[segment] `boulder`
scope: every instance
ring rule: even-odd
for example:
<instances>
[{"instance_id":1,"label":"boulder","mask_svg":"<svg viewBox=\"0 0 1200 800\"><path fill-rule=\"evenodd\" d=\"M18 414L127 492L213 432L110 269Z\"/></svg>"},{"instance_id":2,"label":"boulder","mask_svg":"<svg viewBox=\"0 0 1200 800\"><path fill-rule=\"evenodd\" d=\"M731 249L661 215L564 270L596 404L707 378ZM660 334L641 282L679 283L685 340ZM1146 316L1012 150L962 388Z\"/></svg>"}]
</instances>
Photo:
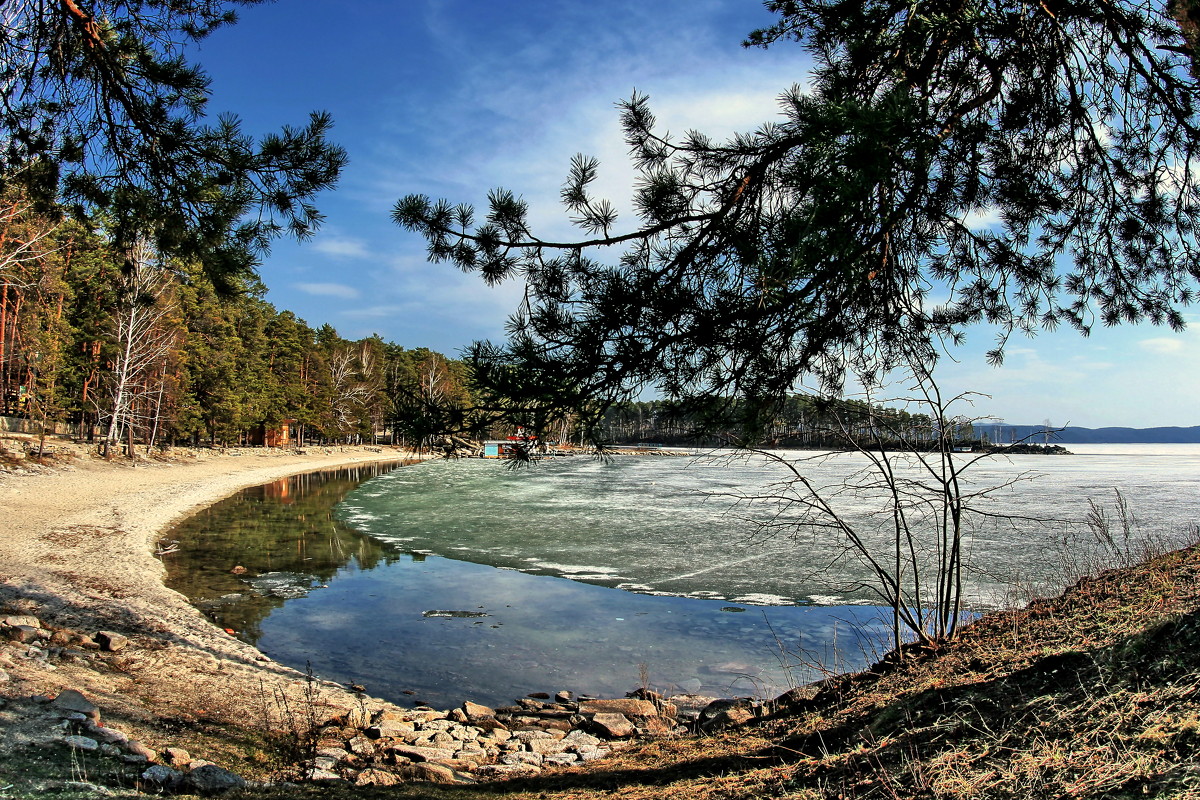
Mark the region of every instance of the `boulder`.
<instances>
[{"instance_id":1,"label":"boulder","mask_svg":"<svg viewBox=\"0 0 1200 800\"><path fill-rule=\"evenodd\" d=\"M129 644L129 640L125 635L110 631L99 631L95 634L94 638L102 650L110 652L117 652L125 648Z\"/></svg>"},{"instance_id":2,"label":"boulder","mask_svg":"<svg viewBox=\"0 0 1200 800\"><path fill-rule=\"evenodd\" d=\"M141 757L150 762L157 760L157 753L152 749L146 746L139 741L130 739L126 745L126 748L130 755Z\"/></svg>"},{"instance_id":3,"label":"boulder","mask_svg":"<svg viewBox=\"0 0 1200 800\"><path fill-rule=\"evenodd\" d=\"M394 745L388 749L392 754L406 758L414 762L438 761L453 758L455 751L447 748L426 747L409 745Z\"/></svg>"},{"instance_id":4,"label":"boulder","mask_svg":"<svg viewBox=\"0 0 1200 800\"><path fill-rule=\"evenodd\" d=\"M244 779L232 772L221 767L211 764L207 764L191 771L186 778L186 784L198 794L205 795L219 794L234 789L243 788L246 784Z\"/></svg>"},{"instance_id":5,"label":"boulder","mask_svg":"<svg viewBox=\"0 0 1200 800\"><path fill-rule=\"evenodd\" d=\"M141 779L160 790L172 791L181 786L184 777L182 773L165 765L153 765L141 773Z\"/></svg>"},{"instance_id":6,"label":"boulder","mask_svg":"<svg viewBox=\"0 0 1200 800\"><path fill-rule=\"evenodd\" d=\"M586 715L602 713L609 714L620 714L628 716L654 716L659 712L652 701L633 698L585 700L579 703L579 713Z\"/></svg>"},{"instance_id":7,"label":"boulder","mask_svg":"<svg viewBox=\"0 0 1200 800\"><path fill-rule=\"evenodd\" d=\"M471 720L482 717L494 718L496 714L495 709L487 706L467 701L462 704L461 709L466 715Z\"/></svg>"},{"instance_id":8,"label":"boulder","mask_svg":"<svg viewBox=\"0 0 1200 800\"><path fill-rule=\"evenodd\" d=\"M425 762L415 765L423 779L433 783L448 784L468 784L476 782L470 776L456 771L444 765Z\"/></svg>"},{"instance_id":9,"label":"boulder","mask_svg":"<svg viewBox=\"0 0 1200 800\"><path fill-rule=\"evenodd\" d=\"M77 750L85 752L94 752L99 750L100 746L97 741L88 737L77 735L70 735L63 738L62 742L73 750Z\"/></svg>"},{"instance_id":10,"label":"boulder","mask_svg":"<svg viewBox=\"0 0 1200 800\"><path fill-rule=\"evenodd\" d=\"M400 778L393 774L384 770L375 768L368 768L360 772L356 777L354 781L355 785L360 786L392 786L397 785L401 782Z\"/></svg>"},{"instance_id":11,"label":"boulder","mask_svg":"<svg viewBox=\"0 0 1200 800\"><path fill-rule=\"evenodd\" d=\"M43 634L49 634L38 627L23 625L4 627L4 630L10 640L25 644L32 643L43 637Z\"/></svg>"},{"instance_id":12,"label":"boulder","mask_svg":"<svg viewBox=\"0 0 1200 800\"><path fill-rule=\"evenodd\" d=\"M99 725L100 715L99 709L80 692L72 689L68 689L61 692L51 703L51 707L61 714L80 713L94 724Z\"/></svg>"},{"instance_id":13,"label":"boulder","mask_svg":"<svg viewBox=\"0 0 1200 800\"><path fill-rule=\"evenodd\" d=\"M174 747L167 747L162 752L163 761L168 765L181 769L187 768L191 764L193 760L189 752L182 748Z\"/></svg>"},{"instance_id":14,"label":"boulder","mask_svg":"<svg viewBox=\"0 0 1200 800\"><path fill-rule=\"evenodd\" d=\"M623 738L631 736L636 732L635 726L621 713L596 713L592 718L592 723L601 733L606 738Z\"/></svg>"},{"instance_id":15,"label":"boulder","mask_svg":"<svg viewBox=\"0 0 1200 800\"><path fill-rule=\"evenodd\" d=\"M543 755L561 753L572 745L564 739L560 740L552 739L532 739L525 743L529 751Z\"/></svg>"},{"instance_id":16,"label":"boulder","mask_svg":"<svg viewBox=\"0 0 1200 800\"><path fill-rule=\"evenodd\" d=\"M740 699L722 699L711 702L700 714L699 719L700 727L706 731L715 731L743 725L756 718L753 701L745 698Z\"/></svg>"}]
</instances>

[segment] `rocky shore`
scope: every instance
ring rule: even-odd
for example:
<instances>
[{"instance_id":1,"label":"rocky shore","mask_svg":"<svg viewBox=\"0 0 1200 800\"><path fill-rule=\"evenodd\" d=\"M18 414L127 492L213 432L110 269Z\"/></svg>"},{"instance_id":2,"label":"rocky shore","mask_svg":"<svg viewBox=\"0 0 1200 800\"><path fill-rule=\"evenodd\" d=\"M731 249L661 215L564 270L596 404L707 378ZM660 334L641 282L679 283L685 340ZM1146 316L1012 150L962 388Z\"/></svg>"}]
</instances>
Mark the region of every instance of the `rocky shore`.
<instances>
[{"instance_id":1,"label":"rocky shore","mask_svg":"<svg viewBox=\"0 0 1200 800\"><path fill-rule=\"evenodd\" d=\"M722 730L749 722L763 712L760 705L748 699L733 700L687 695L667 698L643 688L623 698L577 698L570 692L522 698L510 707L494 708L468 701L453 710L404 709L352 692L331 695L328 690L343 688L308 677L299 696L276 689L245 698L246 712L272 732L283 755L273 768L275 779L387 786L413 780L465 784L517 776L526 777L599 759L632 741ZM7 753L22 745L44 748L75 761L88 756L100 762L88 781L59 781L102 794L111 786L144 792L212 795L248 784L238 765L220 766L164 739L150 744L106 717L88 694L75 688L62 688L55 694L22 694L9 671L28 676L33 672L54 673L68 667L97 673L118 672L144 643L114 631L86 632L52 625L31 614L0 616L0 745ZM129 716L119 695L106 699L118 715Z\"/></svg>"},{"instance_id":2,"label":"rocky shore","mask_svg":"<svg viewBox=\"0 0 1200 800\"><path fill-rule=\"evenodd\" d=\"M74 785L85 784L129 791L215 793L250 780L314 780L374 786L416 780L463 783L531 775L597 759L637 738L672 737L697 729L713 730L751 720L758 713L750 702L694 697L664 698L643 689L623 698L585 698L563 691L552 697L526 697L506 708L491 708L468 702L455 709L404 708L282 666L208 622L182 595L165 588L155 545L173 521L242 488L301 472L365 462L411 458L409 453L379 448L344 448L299 454L289 451L182 452L168 459L128 463L59 455L50 464L9 458L0 472L0 688L0 751L8 756L0 766L0 787L13 788L17 752L46 765L46 774L24 786L33 794L54 783L92 796L105 793Z\"/></svg>"}]
</instances>

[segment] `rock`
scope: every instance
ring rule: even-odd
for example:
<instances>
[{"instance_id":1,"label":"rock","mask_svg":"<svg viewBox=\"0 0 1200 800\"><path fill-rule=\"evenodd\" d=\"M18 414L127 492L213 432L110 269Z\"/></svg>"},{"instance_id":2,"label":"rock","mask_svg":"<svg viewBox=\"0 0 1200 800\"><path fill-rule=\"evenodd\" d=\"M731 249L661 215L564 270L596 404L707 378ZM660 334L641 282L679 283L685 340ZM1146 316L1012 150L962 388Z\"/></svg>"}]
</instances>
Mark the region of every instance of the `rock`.
<instances>
[{"instance_id":1,"label":"rock","mask_svg":"<svg viewBox=\"0 0 1200 800\"><path fill-rule=\"evenodd\" d=\"M504 723L494 718L488 717L472 718L472 725L482 731L494 733L498 733L502 732L506 733L510 730Z\"/></svg>"},{"instance_id":2,"label":"rock","mask_svg":"<svg viewBox=\"0 0 1200 800\"><path fill-rule=\"evenodd\" d=\"M186 784L199 794L204 795L218 794L233 789L245 787L245 780L233 772L212 764L206 764L190 772L186 778Z\"/></svg>"},{"instance_id":3,"label":"rock","mask_svg":"<svg viewBox=\"0 0 1200 800\"><path fill-rule=\"evenodd\" d=\"M543 755L560 753L566 750L571 745L564 740L546 739L535 739L527 742L526 746L529 751Z\"/></svg>"},{"instance_id":4,"label":"rock","mask_svg":"<svg viewBox=\"0 0 1200 800\"><path fill-rule=\"evenodd\" d=\"M358 756L365 758L373 757L376 753L376 744L367 736L360 734L348 741L346 746L348 751Z\"/></svg>"},{"instance_id":5,"label":"rock","mask_svg":"<svg viewBox=\"0 0 1200 800\"><path fill-rule=\"evenodd\" d=\"M453 758L455 751L450 749L407 745L394 745L388 750L395 755L402 756L415 762L438 761Z\"/></svg>"},{"instance_id":6,"label":"rock","mask_svg":"<svg viewBox=\"0 0 1200 800\"><path fill-rule=\"evenodd\" d=\"M580 760L585 762L600 759L607 755L609 751L598 746L588 745L579 745L574 748L575 752L579 756Z\"/></svg>"},{"instance_id":7,"label":"rock","mask_svg":"<svg viewBox=\"0 0 1200 800\"><path fill-rule=\"evenodd\" d=\"M523 751L519 751L506 754L501 759L502 763L509 764L525 764L539 766L542 764L543 758L541 754Z\"/></svg>"},{"instance_id":8,"label":"rock","mask_svg":"<svg viewBox=\"0 0 1200 800\"><path fill-rule=\"evenodd\" d=\"M475 782L473 778L443 765L425 762L415 765L422 778L432 783L449 784L469 784Z\"/></svg>"},{"instance_id":9,"label":"rock","mask_svg":"<svg viewBox=\"0 0 1200 800\"><path fill-rule=\"evenodd\" d=\"M193 760L190 754L184 748L168 747L163 750L162 754L164 762L168 765L181 769L187 768L191 764Z\"/></svg>"},{"instance_id":10,"label":"rock","mask_svg":"<svg viewBox=\"0 0 1200 800\"><path fill-rule=\"evenodd\" d=\"M593 725L597 727L606 738L623 738L631 736L636 732L635 726L621 713L597 713L592 718Z\"/></svg>"},{"instance_id":11,"label":"rock","mask_svg":"<svg viewBox=\"0 0 1200 800\"><path fill-rule=\"evenodd\" d=\"M11 681L11 678L7 672L1 669L0 670L0 683L7 683Z\"/></svg>"},{"instance_id":12,"label":"rock","mask_svg":"<svg viewBox=\"0 0 1200 800\"><path fill-rule=\"evenodd\" d=\"M23 626L37 629L41 628L41 621L36 617L29 615L14 615L12 616L7 616L0 620L0 628L22 627Z\"/></svg>"},{"instance_id":13,"label":"rock","mask_svg":"<svg viewBox=\"0 0 1200 800\"><path fill-rule=\"evenodd\" d=\"M544 757L543 761L543 765L570 766L576 763L580 760L576 754L563 752L561 753L549 754Z\"/></svg>"},{"instance_id":14,"label":"rock","mask_svg":"<svg viewBox=\"0 0 1200 800\"><path fill-rule=\"evenodd\" d=\"M315 757L320 757L332 759L336 764L347 757L348 753L344 748L329 746L331 747L323 747L317 750L314 754Z\"/></svg>"},{"instance_id":15,"label":"rock","mask_svg":"<svg viewBox=\"0 0 1200 800\"><path fill-rule=\"evenodd\" d=\"M42 632L40 628L26 625L9 626L4 629L10 640L22 643L30 643L39 639Z\"/></svg>"},{"instance_id":16,"label":"rock","mask_svg":"<svg viewBox=\"0 0 1200 800\"><path fill-rule=\"evenodd\" d=\"M121 731L115 729L94 725L89 730L89 734L93 735L94 737L107 743L123 747L127 745L129 740L127 734Z\"/></svg>"},{"instance_id":17,"label":"rock","mask_svg":"<svg viewBox=\"0 0 1200 800\"><path fill-rule=\"evenodd\" d=\"M564 738L564 742L576 747L589 745L594 746L598 746L602 744L602 740L579 729L575 729L570 732Z\"/></svg>"},{"instance_id":18,"label":"rock","mask_svg":"<svg viewBox=\"0 0 1200 800\"><path fill-rule=\"evenodd\" d=\"M723 699L712 702L700 714L699 721L701 728L706 731L714 731L744 725L755 718L752 701L744 699Z\"/></svg>"},{"instance_id":19,"label":"rock","mask_svg":"<svg viewBox=\"0 0 1200 800\"><path fill-rule=\"evenodd\" d=\"M141 757L150 762L157 760L157 753L152 749L146 746L139 741L130 739L126 746L127 751L132 755Z\"/></svg>"},{"instance_id":20,"label":"rock","mask_svg":"<svg viewBox=\"0 0 1200 800\"><path fill-rule=\"evenodd\" d=\"M171 791L179 787L183 779L183 773L164 765L154 765L141 773L141 779L160 789Z\"/></svg>"},{"instance_id":21,"label":"rock","mask_svg":"<svg viewBox=\"0 0 1200 800\"><path fill-rule=\"evenodd\" d=\"M406 721L387 720L383 720L369 727L364 730L364 734L369 737L374 739L389 738L402 738L407 734L413 733L415 729L414 723Z\"/></svg>"},{"instance_id":22,"label":"rock","mask_svg":"<svg viewBox=\"0 0 1200 800\"><path fill-rule=\"evenodd\" d=\"M487 762L489 757L486 751L480 750L460 750L454 754L454 761L459 761L468 763L472 767L481 765ZM459 769L465 769L462 767L456 767Z\"/></svg>"},{"instance_id":23,"label":"rock","mask_svg":"<svg viewBox=\"0 0 1200 800\"><path fill-rule=\"evenodd\" d=\"M355 779L354 783L358 786L392 786L397 785L401 782L398 777L384 770L373 768L369 768L360 772Z\"/></svg>"},{"instance_id":24,"label":"rock","mask_svg":"<svg viewBox=\"0 0 1200 800\"><path fill-rule=\"evenodd\" d=\"M342 781L341 776L334 772L324 769L316 768L312 768L305 773L305 779L316 782L323 782Z\"/></svg>"},{"instance_id":25,"label":"rock","mask_svg":"<svg viewBox=\"0 0 1200 800\"><path fill-rule=\"evenodd\" d=\"M478 776L489 777L532 777L541 773L541 769L537 766L526 764L493 764L479 767L475 772Z\"/></svg>"},{"instance_id":26,"label":"rock","mask_svg":"<svg viewBox=\"0 0 1200 800\"><path fill-rule=\"evenodd\" d=\"M558 691L554 696L554 700L558 703L566 704L572 702L573 696L572 692L563 690L565 691Z\"/></svg>"},{"instance_id":27,"label":"rock","mask_svg":"<svg viewBox=\"0 0 1200 800\"><path fill-rule=\"evenodd\" d=\"M343 752L340 756L329 756L319 755L312 759L312 765L315 770L333 771L348 753Z\"/></svg>"},{"instance_id":28,"label":"rock","mask_svg":"<svg viewBox=\"0 0 1200 800\"><path fill-rule=\"evenodd\" d=\"M383 708L378 710L372 715L371 722L376 725L386 721L402 722L411 723L408 717L402 712L396 709L388 708Z\"/></svg>"},{"instance_id":29,"label":"rock","mask_svg":"<svg viewBox=\"0 0 1200 800\"><path fill-rule=\"evenodd\" d=\"M62 742L72 749L87 752L93 752L98 751L100 746L97 741L88 737L77 735L71 735L63 738Z\"/></svg>"},{"instance_id":30,"label":"rock","mask_svg":"<svg viewBox=\"0 0 1200 800\"><path fill-rule=\"evenodd\" d=\"M457 723L445 718L425 721L421 726L420 730L435 731L447 731L455 727Z\"/></svg>"},{"instance_id":31,"label":"rock","mask_svg":"<svg viewBox=\"0 0 1200 800\"><path fill-rule=\"evenodd\" d=\"M129 643L129 639L123 635L112 631L98 631L95 635L95 640L99 645L102 650L110 652L117 652L126 647Z\"/></svg>"},{"instance_id":32,"label":"rock","mask_svg":"<svg viewBox=\"0 0 1200 800\"><path fill-rule=\"evenodd\" d=\"M50 705L59 712L74 713L82 714L96 725L99 725L100 717L99 709L80 692L72 689L63 690Z\"/></svg>"},{"instance_id":33,"label":"rock","mask_svg":"<svg viewBox=\"0 0 1200 800\"><path fill-rule=\"evenodd\" d=\"M617 699L585 700L579 703L579 713L586 715L602 713L609 714L620 714L628 716L653 716L657 714L657 709L652 701L633 698Z\"/></svg>"},{"instance_id":34,"label":"rock","mask_svg":"<svg viewBox=\"0 0 1200 800\"><path fill-rule=\"evenodd\" d=\"M468 701L462 704L461 709L469 719L473 719L481 717L495 717L496 713L494 708Z\"/></svg>"}]
</instances>

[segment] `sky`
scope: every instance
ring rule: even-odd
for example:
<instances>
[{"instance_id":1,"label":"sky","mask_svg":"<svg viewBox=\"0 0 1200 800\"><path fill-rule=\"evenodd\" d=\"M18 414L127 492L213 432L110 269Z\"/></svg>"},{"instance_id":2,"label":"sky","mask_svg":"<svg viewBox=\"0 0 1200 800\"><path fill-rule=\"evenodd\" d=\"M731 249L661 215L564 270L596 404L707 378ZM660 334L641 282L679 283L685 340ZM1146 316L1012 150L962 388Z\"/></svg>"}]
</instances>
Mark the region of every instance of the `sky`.
<instances>
[{"instance_id":1,"label":"sky","mask_svg":"<svg viewBox=\"0 0 1200 800\"><path fill-rule=\"evenodd\" d=\"M778 96L794 84L805 85L809 63L798 46L784 43L765 50L740 47L747 33L774 21L758 0L609 0L598 2L535 0L285 0L241 9L239 24L218 30L191 53L212 80L209 113L233 113L257 136L305 122L310 111L328 111L335 120L331 138L347 149L350 161L336 189L317 198L326 220L319 234L302 244L280 240L259 268L271 303L317 327L328 322L346 339L376 334L408 348L426 347L454 356L476 339L500 340L522 290L515 282L489 289L479 277L426 261L424 239L393 224L389 215L397 199L414 192L485 208L488 190L508 187L529 203L532 228L546 236L572 233L558 196L572 156L583 152L602 161L595 195L610 198L622 212L617 227L636 223L629 206L632 177L615 104L635 92L648 95L662 130L678 133L695 128L716 138L754 129L779 116ZM1189 329L1182 333L1148 325L1098 329L1088 338L1068 330L1009 340L1004 367L993 368L983 360L996 332L979 327L942 359L935 376L947 394L976 393L960 413L1018 424L1151 427L1200 425L1200 308L1188 310Z\"/></svg>"}]
</instances>

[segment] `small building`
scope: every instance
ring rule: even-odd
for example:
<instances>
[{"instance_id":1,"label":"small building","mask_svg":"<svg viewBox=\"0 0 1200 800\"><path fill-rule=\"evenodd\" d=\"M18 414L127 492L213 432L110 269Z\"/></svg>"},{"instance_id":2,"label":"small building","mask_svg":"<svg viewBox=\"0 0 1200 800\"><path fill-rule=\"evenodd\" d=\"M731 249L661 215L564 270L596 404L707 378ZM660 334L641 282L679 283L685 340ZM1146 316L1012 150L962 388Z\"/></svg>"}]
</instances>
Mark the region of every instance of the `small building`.
<instances>
[{"instance_id":1,"label":"small building","mask_svg":"<svg viewBox=\"0 0 1200 800\"><path fill-rule=\"evenodd\" d=\"M519 447L523 447L527 449L532 449L538 445L537 437L519 434L514 436L510 436L503 440L488 440L484 442L483 458L505 458L516 454Z\"/></svg>"},{"instance_id":2,"label":"small building","mask_svg":"<svg viewBox=\"0 0 1200 800\"><path fill-rule=\"evenodd\" d=\"M284 419L274 427L269 427L265 424L258 426L250 431L248 435L248 443L252 446L281 447L287 447L291 445L292 429L296 422L296 419Z\"/></svg>"}]
</instances>

